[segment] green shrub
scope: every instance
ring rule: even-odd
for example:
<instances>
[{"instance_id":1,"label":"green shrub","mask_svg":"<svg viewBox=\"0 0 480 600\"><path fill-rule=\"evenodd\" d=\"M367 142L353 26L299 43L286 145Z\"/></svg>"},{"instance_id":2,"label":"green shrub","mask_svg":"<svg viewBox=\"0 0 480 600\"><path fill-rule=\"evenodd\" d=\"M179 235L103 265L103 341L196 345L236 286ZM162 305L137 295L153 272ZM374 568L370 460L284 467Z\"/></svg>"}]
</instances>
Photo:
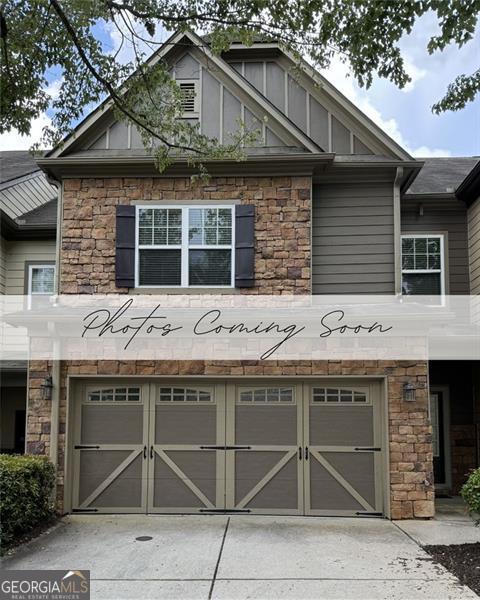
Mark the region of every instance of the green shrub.
<instances>
[{"instance_id":1,"label":"green shrub","mask_svg":"<svg viewBox=\"0 0 480 600\"><path fill-rule=\"evenodd\" d=\"M476 525L480 525L480 468L472 471L468 479L461 489L461 494L467 505L470 514L475 521Z\"/></svg>"},{"instance_id":2,"label":"green shrub","mask_svg":"<svg viewBox=\"0 0 480 600\"><path fill-rule=\"evenodd\" d=\"M52 494L55 478L55 472L53 464L46 457L11 455L0 455L0 540L2 549L12 545L18 538L34 529L49 523L54 519L54 504L52 500Z\"/></svg>"}]
</instances>

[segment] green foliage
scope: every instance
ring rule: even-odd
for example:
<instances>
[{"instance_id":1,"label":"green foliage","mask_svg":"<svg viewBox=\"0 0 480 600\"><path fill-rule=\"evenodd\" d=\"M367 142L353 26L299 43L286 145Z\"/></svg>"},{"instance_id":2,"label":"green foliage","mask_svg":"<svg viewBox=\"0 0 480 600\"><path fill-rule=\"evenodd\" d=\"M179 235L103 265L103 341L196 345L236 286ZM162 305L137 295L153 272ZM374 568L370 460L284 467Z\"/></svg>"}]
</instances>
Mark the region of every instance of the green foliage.
<instances>
[{"instance_id":1,"label":"green foliage","mask_svg":"<svg viewBox=\"0 0 480 600\"><path fill-rule=\"evenodd\" d=\"M476 525L480 525L480 468L475 469L477 470L472 471L467 481L463 486L460 492L468 507L470 514L476 523Z\"/></svg>"},{"instance_id":2,"label":"green foliage","mask_svg":"<svg viewBox=\"0 0 480 600\"><path fill-rule=\"evenodd\" d=\"M52 500L52 494L55 478L54 466L45 457L9 455L0 455L0 537L2 550L11 545L17 539L37 527L47 524L54 518L54 506Z\"/></svg>"},{"instance_id":3,"label":"green foliage","mask_svg":"<svg viewBox=\"0 0 480 600\"><path fill-rule=\"evenodd\" d=\"M424 14L433 13L437 17L438 29L428 42L427 49L430 54L441 51L449 45L463 46L473 38L480 11L480 0L313 0L293 2L289 0L37 0L1 0L0 5L0 133L16 128L23 134L29 134L31 121L49 108L53 117L52 126L45 129L43 145L53 147L71 130L72 124L104 98L112 97L117 114L137 127L147 148L154 150L159 168L163 169L179 154L200 165L211 159L228 158L240 161L244 156L244 148L257 132L240 130L226 146L203 135L195 125L178 118L181 112L179 89L170 77L169 66L162 60L145 65L146 54L161 46L159 32L180 30L203 31L215 55L225 51L236 41L250 46L256 39L275 40L294 58L307 60L318 68L328 67L334 54L349 62L353 74L360 84L369 87L375 74L403 87L410 81L398 42ZM434 112L460 109L475 97L480 88L479 71L471 75L461 74L450 85L445 95L433 108ZM116 53L97 39L99 26L121 39L120 49ZM53 75L61 82L57 95L47 92L47 78ZM118 54L125 47L130 48L130 61L122 62Z\"/></svg>"}]
</instances>

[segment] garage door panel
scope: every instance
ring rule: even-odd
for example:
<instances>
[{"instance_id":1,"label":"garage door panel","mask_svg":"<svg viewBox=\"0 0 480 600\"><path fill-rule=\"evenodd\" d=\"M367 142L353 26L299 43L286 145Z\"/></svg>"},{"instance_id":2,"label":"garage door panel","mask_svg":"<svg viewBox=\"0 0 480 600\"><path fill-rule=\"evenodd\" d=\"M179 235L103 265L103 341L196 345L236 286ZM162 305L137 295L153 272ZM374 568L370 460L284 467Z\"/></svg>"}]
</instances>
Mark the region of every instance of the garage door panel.
<instances>
[{"instance_id":1,"label":"garage door panel","mask_svg":"<svg viewBox=\"0 0 480 600\"><path fill-rule=\"evenodd\" d=\"M153 508L159 508L179 510L183 509L189 511L195 508L200 509L204 508L208 505L189 486L192 482L189 478L183 477L160 457L156 456L155 461L153 485ZM212 486L217 486L214 478L210 485L208 481L203 481L201 486L197 486L198 480L194 485L202 495Z\"/></svg>"},{"instance_id":2,"label":"garage door panel","mask_svg":"<svg viewBox=\"0 0 480 600\"><path fill-rule=\"evenodd\" d=\"M166 451L165 453L180 469L193 484L209 499L212 504L215 504L216 498L216 489L217 453L210 451L196 451Z\"/></svg>"},{"instance_id":3,"label":"garage door panel","mask_svg":"<svg viewBox=\"0 0 480 600\"><path fill-rule=\"evenodd\" d=\"M235 501L237 505L278 463L287 454L281 451L277 452L251 451L237 451L235 454Z\"/></svg>"},{"instance_id":4,"label":"garage door panel","mask_svg":"<svg viewBox=\"0 0 480 600\"><path fill-rule=\"evenodd\" d=\"M139 450L112 450L101 449L99 450L82 450L80 456L78 504L80 508L90 509L109 508L113 509L122 508L142 509L143 462L143 458Z\"/></svg>"},{"instance_id":5,"label":"garage door panel","mask_svg":"<svg viewBox=\"0 0 480 600\"><path fill-rule=\"evenodd\" d=\"M139 454L128 467L117 476L112 482L89 506L104 508L114 507L129 508L139 507L137 508L142 509L142 458Z\"/></svg>"},{"instance_id":6,"label":"garage door panel","mask_svg":"<svg viewBox=\"0 0 480 600\"><path fill-rule=\"evenodd\" d=\"M365 506L356 500L338 481L327 469L313 458L310 462L310 510L319 512L328 511L340 513L344 511L353 513L366 510Z\"/></svg>"},{"instance_id":7,"label":"garage door panel","mask_svg":"<svg viewBox=\"0 0 480 600\"><path fill-rule=\"evenodd\" d=\"M362 452L357 453L339 452L323 452L322 455L335 470L342 477L367 501L373 510L375 506L375 457L374 453Z\"/></svg>"},{"instance_id":8,"label":"garage door panel","mask_svg":"<svg viewBox=\"0 0 480 600\"><path fill-rule=\"evenodd\" d=\"M297 409L296 405L288 406L237 405L235 413L235 443L241 445L297 445Z\"/></svg>"},{"instance_id":9,"label":"garage door panel","mask_svg":"<svg viewBox=\"0 0 480 600\"><path fill-rule=\"evenodd\" d=\"M302 436L302 386L298 384L290 384L269 382L246 384L234 386L228 398L227 409L227 449L226 463L227 499L227 508L263 513L280 513L301 514L303 510L303 488L301 480L302 467L297 453L299 445L303 443Z\"/></svg>"},{"instance_id":10,"label":"garage door panel","mask_svg":"<svg viewBox=\"0 0 480 600\"><path fill-rule=\"evenodd\" d=\"M341 515L346 514L381 514L383 510L381 483L382 475L380 417L380 396L378 383L352 383L344 381L328 381L324 383L312 384L304 400L305 436L310 459L305 461L306 510L307 514Z\"/></svg>"},{"instance_id":11,"label":"garage door panel","mask_svg":"<svg viewBox=\"0 0 480 600\"><path fill-rule=\"evenodd\" d=\"M190 444L194 445L205 444L215 444L217 437L217 405L205 406L187 406L163 405L157 404L155 416L155 443L160 445L179 444Z\"/></svg>"},{"instance_id":12,"label":"garage door panel","mask_svg":"<svg viewBox=\"0 0 480 600\"><path fill-rule=\"evenodd\" d=\"M79 491L79 500L80 504L84 502L87 497L126 459L132 453L128 450L123 451L115 450L99 451L101 450L82 450L80 454Z\"/></svg>"},{"instance_id":13,"label":"garage door panel","mask_svg":"<svg viewBox=\"0 0 480 600\"><path fill-rule=\"evenodd\" d=\"M298 472L296 456L292 454L288 461L253 497L249 502L245 504L245 508L254 509L285 510L297 511L298 506Z\"/></svg>"},{"instance_id":14,"label":"garage door panel","mask_svg":"<svg viewBox=\"0 0 480 600\"><path fill-rule=\"evenodd\" d=\"M310 406L309 423L309 429L310 445L329 446L372 446L374 443L373 406L326 406Z\"/></svg>"},{"instance_id":15,"label":"garage door panel","mask_svg":"<svg viewBox=\"0 0 480 600\"><path fill-rule=\"evenodd\" d=\"M224 393L225 384L196 384L192 382L185 385L176 382L171 385L163 384L155 387L151 396L150 422L149 480L149 512L194 512L224 508L225 422Z\"/></svg>"},{"instance_id":16,"label":"garage door panel","mask_svg":"<svg viewBox=\"0 0 480 600\"><path fill-rule=\"evenodd\" d=\"M116 405L108 404L104 405L84 404L81 411L81 429L80 444L143 444L144 430L144 409L143 405Z\"/></svg>"}]
</instances>

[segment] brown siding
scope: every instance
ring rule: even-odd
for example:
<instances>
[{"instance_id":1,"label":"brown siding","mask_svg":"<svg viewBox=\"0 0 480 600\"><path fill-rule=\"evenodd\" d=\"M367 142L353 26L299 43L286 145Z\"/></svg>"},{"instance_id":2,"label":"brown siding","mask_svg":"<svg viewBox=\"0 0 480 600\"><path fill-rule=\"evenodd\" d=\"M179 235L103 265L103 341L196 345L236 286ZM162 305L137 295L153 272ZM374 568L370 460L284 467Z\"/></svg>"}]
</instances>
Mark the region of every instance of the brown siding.
<instances>
[{"instance_id":1,"label":"brown siding","mask_svg":"<svg viewBox=\"0 0 480 600\"><path fill-rule=\"evenodd\" d=\"M475 294L480 295L480 197L468 208L468 237L469 255L470 277L471 294Z\"/></svg>"},{"instance_id":2,"label":"brown siding","mask_svg":"<svg viewBox=\"0 0 480 600\"><path fill-rule=\"evenodd\" d=\"M352 183L330 183L313 185L313 219L312 276L313 294L393 294L395 289L393 182L360 182Z\"/></svg>"},{"instance_id":3,"label":"brown siding","mask_svg":"<svg viewBox=\"0 0 480 600\"><path fill-rule=\"evenodd\" d=\"M443 200L431 201L407 200L403 199L402 204L402 233L446 233L446 244L449 252L446 257L448 284L446 293L457 294L469 294L468 250L467 229L467 213L465 203L455 200ZM423 210L423 215L420 214L421 206Z\"/></svg>"}]
</instances>

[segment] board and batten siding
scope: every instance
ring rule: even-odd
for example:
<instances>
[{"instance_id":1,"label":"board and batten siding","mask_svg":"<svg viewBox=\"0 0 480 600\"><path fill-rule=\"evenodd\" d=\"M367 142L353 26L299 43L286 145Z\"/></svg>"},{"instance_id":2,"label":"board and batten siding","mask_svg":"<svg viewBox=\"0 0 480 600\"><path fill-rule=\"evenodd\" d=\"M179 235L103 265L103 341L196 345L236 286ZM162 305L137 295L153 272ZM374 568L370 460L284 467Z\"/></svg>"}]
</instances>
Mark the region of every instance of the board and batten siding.
<instances>
[{"instance_id":1,"label":"board and batten siding","mask_svg":"<svg viewBox=\"0 0 480 600\"><path fill-rule=\"evenodd\" d=\"M313 185L312 262L312 290L314 294L393 294L395 290L393 182L349 182L318 184Z\"/></svg>"},{"instance_id":2,"label":"board and batten siding","mask_svg":"<svg viewBox=\"0 0 480 600\"><path fill-rule=\"evenodd\" d=\"M468 208L468 239L469 255L470 277L470 293L474 295L480 295L480 197Z\"/></svg>"},{"instance_id":3,"label":"board and batten siding","mask_svg":"<svg viewBox=\"0 0 480 600\"><path fill-rule=\"evenodd\" d=\"M453 199L429 200L421 201L407 199L402 200L401 223L402 234L411 233L441 233L446 234L446 254L445 258L446 268L446 292L450 294L470 294L467 224L467 208L463 202Z\"/></svg>"},{"instance_id":4,"label":"board and batten siding","mask_svg":"<svg viewBox=\"0 0 480 600\"><path fill-rule=\"evenodd\" d=\"M5 277L5 294L24 295L25 267L25 263L32 261L37 262L41 261L50 262L55 262L55 240L24 240L20 241L8 241L4 243Z\"/></svg>"}]
</instances>

